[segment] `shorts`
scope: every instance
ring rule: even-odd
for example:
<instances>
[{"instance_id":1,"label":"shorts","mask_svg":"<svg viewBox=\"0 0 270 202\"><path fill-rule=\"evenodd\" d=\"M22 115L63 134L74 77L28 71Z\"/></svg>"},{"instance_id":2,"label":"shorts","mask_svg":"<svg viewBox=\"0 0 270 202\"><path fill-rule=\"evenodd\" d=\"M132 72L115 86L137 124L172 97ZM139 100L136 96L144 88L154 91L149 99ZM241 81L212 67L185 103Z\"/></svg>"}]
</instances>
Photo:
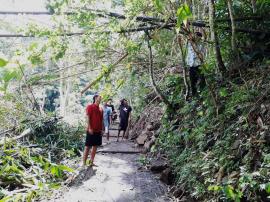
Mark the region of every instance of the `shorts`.
<instances>
[{"instance_id":1,"label":"shorts","mask_svg":"<svg viewBox=\"0 0 270 202\"><path fill-rule=\"evenodd\" d=\"M97 133L91 134L87 131L86 133L86 137L85 146L98 146L102 145L102 137L101 133Z\"/></svg>"},{"instance_id":2,"label":"shorts","mask_svg":"<svg viewBox=\"0 0 270 202\"><path fill-rule=\"evenodd\" d=\"M126 131L126 130L128 126L128 121L121 121L120 119L119 130L119 131L124 130L122 131Z\"/></svg>"}]
</instances>

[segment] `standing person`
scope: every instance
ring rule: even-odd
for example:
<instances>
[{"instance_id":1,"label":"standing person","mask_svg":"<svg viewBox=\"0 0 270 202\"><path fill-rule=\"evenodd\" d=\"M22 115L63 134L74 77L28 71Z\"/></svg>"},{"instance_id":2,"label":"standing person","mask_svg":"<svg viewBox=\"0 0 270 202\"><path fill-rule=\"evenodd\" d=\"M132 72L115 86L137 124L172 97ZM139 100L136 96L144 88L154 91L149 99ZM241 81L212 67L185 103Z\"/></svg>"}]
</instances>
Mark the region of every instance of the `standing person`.
<instances>
[{"instance_id":1,"label":"standing person","mask_svg":"<svg viewBox=\"0 0 270 202\"><path fill-rule=\"evenodd\" d=\"M202 39L202 33L196 31L194 40L193 42L189 42L188 45L187 54L186 63L189 69L189 75L191 87L191 91L193 96L197 94L197 84L199 80L200 91L201 89L205 87L205 78L203 74L201 69L202 65L202 58L204 54L204 49L203 47L201 37Z\"/></svg>"},{"instance_id":2,"label":"standing person","mask_svg":"<svg viewBox=\"0 0 270 202\"><path fill-rule=\"evenodd\" d=\"M109 99L108 101L108 105L107 106L111 108L112 111L111 116L111 123L112 123L116 120L117 116L117 114L115 110L114 105L112 103L112 99Z\"/></svg>"},{"instance_id":3,"label":"standing person","mask_svg":"<svg viewBox=\"0 0 270 202\"><path fill-rule=\"evenodd\" d=\"M86 139L84 152L83 157L83 166L85 166L89 154L91 149L91 153L90 166L95 165L94 163L95 153L96 155L97 146L100 146L102 143L102 139L103 119L103 111L101 107L99 106L101 101L101 96L96 94L93 98L93 104L88 105L86 109L87 119L87 126Z\"/></svg>"},{"instance_id":4,"label":"standing person","mask_svg":"<svg viewBox=\"0 0 270 202\"><path fill-rule=\"evenodd\" d=\"M111 121L112 123L111 119L112 119L111 113L112 115L112 111L111 106L110 108L108 102L106 102L104 103L103 112L103 122L105 130L105 134L107 138L107 141L109 141L109 128Z\"/></svg>"},{"instance_id":5,"label":"standing person","mask_svg":"<svg viewBox=\"0 0 270 202\"><path fill-rule=\"evenodd\" d=\"M128 104L127 100L126 99L122 99L121 102L119 109L119 115L120 121L117 140L118 142L119 136L121 131L123 131L123 133L122 140L123 140L125 133L129 123L132 109Z\"/></svg>"}]
</instances>

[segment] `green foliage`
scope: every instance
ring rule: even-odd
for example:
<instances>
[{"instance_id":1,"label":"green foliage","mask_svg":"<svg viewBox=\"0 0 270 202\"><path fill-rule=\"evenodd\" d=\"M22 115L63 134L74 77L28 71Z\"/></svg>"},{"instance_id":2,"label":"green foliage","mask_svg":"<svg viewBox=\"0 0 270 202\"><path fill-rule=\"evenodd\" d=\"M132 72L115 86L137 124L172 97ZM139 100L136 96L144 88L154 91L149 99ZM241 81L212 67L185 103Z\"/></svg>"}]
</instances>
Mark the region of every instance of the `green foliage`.
<instances>
[{"instance_id":1,"label":"green foliage","mask_svg":"<svg viewBox=\"0 0 270 202\"><path fill-rule=\"evenodd\" d=\"M28 191L15 194L10 193L5 191L1 196L1 201L7 201L22 200L31 201L42 193L44 192L48 192L50 189L57 188L56 184L58 184L62 180L66 178L66 174L74 171L74 170L64 165L59 165L52 163L48 159L41 156L37 149L33 148L29 148L22 146L17 145L15 142L10 142L6 141L4 145L1 145L0 168L0 178L1 182L5 182L4 188L12 184L16 186L21 186L32 187Z\"/></svg>"},{"instance_id":2,"label":"green foliage","mask_svg":"<svg viewBox=\"0 0 270 202\"><path fill-rule=\"evenodd\" d=\"M0 67L2 67L6 66L8 62L4 59L2 58L0 58Z\"/></svg>"},{"instance_id":3,"label":"green foliage","mask_svg":"<svg viewBox=\"0 0 270 202\"><path fill-rule=\"evenodd\" d=\"M153 0L153 2L158 11L158 12L162 12L163 10L164 5L163 7L164 2L161 0Z\"/></svg>"},{"instance_id":4,"label":"green foliage","mask_svg":"<svg viewBox=\"0 0 270 202\"><path fill-rule=\"evenodd\" d=\"M188 5L186 4L184 4L178 8L177 11L176 15L177 17L177 28L180 29L182 25L183 22L186 25L187 24L187 20L192 17L192 13Z\"/></svg>"},{"instance_id":5,"label":"green foliage","mask_svg":"<svg viewBox=\"0 0 270 202\"><path fill-rule=\"evenodd\" d=\"M156 147L166 153L176 175L177 184L180 186L184 185L186 190L189 190L189 194L202 201L207 201L218 198L224 201L240 201L245 200L252 201L265 200L264 195L267 195L269 190L268 169L270 160L269 155L269 148L265 145L255 145L248 140L250 134L257 134L256 138L261 140L262 136L249 121L248 118L252 108L257 100L266 91L261 89L268 81L268 79L264 79L262 84L254 85L254 78L250 78L239 84L238 78L231 80L230 84L218 85L213 89L218 98L221 109L217 119L211 100L211 95L208 91L204 91L197 97L188 102L183 102L183 96L178 97L181 108L175 109L173 118L169 111L164 116L162 122L162 126ZM263 150L264 152L260 158L261 166L256 170L251 166L252 162L255 157L252 155L254 146ZM165 79L168 91L176 92L175 87L181 85L180 83L174 83L175 79L170 76ZM221 182L217 182L217 176L222 166L224 175ZM211 82L215 82L213 75L210 70L207 74L210 78ZM237 149L234 148L238 141L241 141Z\"/></svg>"},{"instance_id":6,"label":"green foliage","mask_svg":"<svg viewBox=\"0 0 270 202\"><path fill-rule=\"evenodd\" d=\"M140 158L139 156L138 162L144 166L148 164L149 164L149 162L148 157L147 159L144 155L140 155Z\"/></svg>"},{"instance_id":7,"label":"green foliage","mask_svg":"<svg viewBox=\"0 0 270 202\"><path fill-rule=\"evenodd\" d=\"M32 43L29 47L29 49L28 47L29 53L28 60L34 65L40 65L44 63L44 58L43 54L45 53L47 48L46 46L38 47L38 43Z\"/></svg>"},{"instance_id":8,"label":"green foliage","mask_svg":"<svg viewBox=\"0 0 270 202\"><path fill-rule=\"evenodd\" d=\"M0 91L6 92L7 89L10 82L11 81L15 79L19 79L21 75L19 71L20 70L15 68L11 68L7 65L8 63L9 62L3 59L0 59L0 77ZM2 63L2 67L1 65Z\"/></svg>"}]
</instances>

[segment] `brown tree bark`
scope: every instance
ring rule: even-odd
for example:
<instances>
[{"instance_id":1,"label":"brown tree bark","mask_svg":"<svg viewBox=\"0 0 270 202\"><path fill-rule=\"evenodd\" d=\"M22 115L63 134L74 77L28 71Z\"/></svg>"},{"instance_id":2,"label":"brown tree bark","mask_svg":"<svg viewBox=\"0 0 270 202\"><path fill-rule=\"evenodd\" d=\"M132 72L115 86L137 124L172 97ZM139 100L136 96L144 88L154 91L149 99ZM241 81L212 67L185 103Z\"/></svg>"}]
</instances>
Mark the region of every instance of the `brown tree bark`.
<instances>
[{"instance_id":1,"label":"brown tree bark","mask_svg":"<svg viewBox=\"0 0 270 202\"><path fill-rule=\"evenodd\" d=\"M215 11L214 0L209 0L209 22L211 35L211 39L214 43L214 47L216 59L218 66L220 72L224 75L226 71L226 68L223 62L220 50L220 46L219 42L215 28Z\"/></svg>"},{"instance_id":2,"label":"brown tree bark","mask_svg":"<svg viewBox=\"0 0 270 202\"><path fill-rule=\"evenodd\" d=\"M187 69L185 60L186 56L186 54L184 54L184 51L182 41L180 36L178 36L178 42L180 49L181 54L183 62L183 74L185 89L185 100L187 101L190 94L190 88L187 78Z\"/></svg>"},{"instance_id":3,"label":"brown tree bark","mask_svg":"<svg viewBox=\"0 0 270 202\"><path fill-rule=\"evenodd\" d=\"M157 95L168 107L172 108L172 105L167 98L162 92L157 85L154 79L153 63L153 59L152 48L150 42L150 38L151 38L148 32L147 31L145 32L147 36L146 39L147 37L147 43L149 51L149 60L150 64L148 66L149 75L152 87Z\"/></svg>"},{"instance_id":4,"label":"brown tree bark","mask_svg":"<svg viewBox=\"0 0 270 202\"><path fill-rule=\"evenodd\" d=\"M231 45L233 53L236 53L236 33L235 29L236 29L234 17L233 13L233 9L232 2L231 0L227 0L227 3L230 17L231 23Z\"/></svg>"}]
</instances>

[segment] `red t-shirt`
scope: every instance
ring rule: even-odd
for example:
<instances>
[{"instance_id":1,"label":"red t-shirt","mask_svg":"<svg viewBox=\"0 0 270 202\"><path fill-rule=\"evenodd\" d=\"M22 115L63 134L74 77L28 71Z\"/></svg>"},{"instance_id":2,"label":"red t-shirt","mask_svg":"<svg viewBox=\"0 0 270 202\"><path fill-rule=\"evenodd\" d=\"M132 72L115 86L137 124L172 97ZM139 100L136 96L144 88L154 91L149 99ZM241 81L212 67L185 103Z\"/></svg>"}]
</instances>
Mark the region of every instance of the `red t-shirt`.
<instances>
[{"instance_id":1,"label":"red t-shirt","mask_svg":"<svg viewBox=\"0 0 270 202\"><path fill-rule=\"evenodd\" d=\"M90 104L92 105L88 105L86 109L86 113L89 119L89 122L90 126L94 133L100 133L102 131L103 117L103 112L102 108L101 108L95 104ZM88 126L88 131L89 129L89 124Z\"/></svg>"}]
</instances>

